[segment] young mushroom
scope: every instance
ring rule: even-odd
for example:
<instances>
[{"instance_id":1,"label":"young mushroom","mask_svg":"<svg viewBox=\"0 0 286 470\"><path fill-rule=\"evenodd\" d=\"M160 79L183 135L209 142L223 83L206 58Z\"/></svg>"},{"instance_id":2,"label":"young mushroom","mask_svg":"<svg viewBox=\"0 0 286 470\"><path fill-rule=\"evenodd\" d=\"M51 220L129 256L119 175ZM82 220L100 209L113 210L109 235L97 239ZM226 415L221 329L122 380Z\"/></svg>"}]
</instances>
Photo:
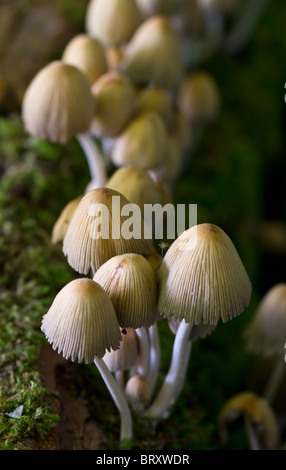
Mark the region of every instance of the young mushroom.
<instances>
[{"instance_id":1,"label":"young mushroom","mask_svg":"<svg viewBox=\"0 0 286 470\"><path fill-rule=\"evenodd\" d=\"M104 47L98 39L85 34L79 34L71 39L66 46L63 52L62 58L63 62L74 66L80 69L87 77L91 86L101 75L106 73L108 69L108 66Z\"/></svg>"},{"instance_id":2,"label":"young mushroom","mask_svg":"<svg viewBox=\"0 0 286 470\"><path fill-rule=\"evenodd\" d=\"M86 16L86 31L92 36L97 38L106 46L120 46L128 42L137 28L140 24L142 20L142 16L135 0L109 0L108 2L105 0L91 0L88 5Z\"/></svg>"},{"instance_id":3,"label":"young mushroom","mask_svg":"<svg viewBox=\"0 0 286 470\"><path fill-rule=\"evenodd\" d=\"M249 444L251 450L277 450L279 441L278 423L275 414L265 399L261 398L256 394L252 392L243 392L231 398L223 407L219 414L218 423L218 428L221 441L225 444L229 438L228 424L231 423L241 417L243 417L244 421L245 430L248 438Z\"/></svg>"},{"instance_id":4,"label":"young mushroom","mask_svg":"<svg viewBox=\"0 0 286 470\"><path fill-rule=\"evenodd\" d=\"M69 225L63 243L63 252L67 259L70 266L78 272L84 274L88 274L91 269L95 273L99 267L112 257L118 255L125 253L136 253L145 255L151 252L152 246L151 242L149 238L144 238L144 222L141 216L137 219L137 223L142 222L138 235L129 231L129 217L124 213L130 206L129 201L120 193L114 190L107 188L98 188L88 192L84 195L76 208Z\"/></svg>"},{"instance_id":5,"label":"young mushroom","mask_svg":"<svg viewBox=\"0 0 286 470\"><path fill-rule=\"evenodd\" d=\"M94 143L89 137L88 133L94 110L94 105L88 80L84 73L74 66L59 60L50 63L38 72L29 85L24 96L22 106L22 118L27 132L34 137L50 140L51 142L64 144L72 138L76 137L86 156L92 178L98 186L103 186L106 181L106 171L101 158Z\"/></svg>"},{"instance_id":6,"label":"young mushroom","mask_svg":"<svg viewBox=\"0 0 286 470\"><path fill-rule=\"evenodd\" d=\"M132 420L128 405L122 392L102 358L108 350L117 350L120 346L121 336L120 329L114 308L110 299L101 286L91 279L83 278L70 281L57 295L47 313L43 316L41 328L47 339L54 349L66 359L75 362L95 363L120 413L121 421L120 441L124 443L132 438Z\"/></svg>"},{"instance_id":7,"label":"young mushroom","mask_svg":"<svg viewBox=\"0 0 286 470\"><path fill-rule=\"evenodd\" d=\"M216 326L220 320L226 322L239 315L249 303L251 294L251 283L239 256L232 242L225 232L216 225L206 223L192 227L184 232L174 241L165 255L157 275L159 283L158 313L164 317L181 321L175 337L170 367L158 395L144 415L149 418L157 419L166 415L174 400L180 390L185 379L186 365L190 351L189 344L191 332L194 325L206 324Z\"/></svg>"},{"instance_id":8,"label":"young mushroom","mask_svg":"<svg viewBox=\"0 0 286 470\"><path fill-rule=\"evenodd\" d=\"M260 302L253 318L244 333L245 342L247 351L261 357L276 357L277 361L272 373L269 378L264 395L269 402L273 401L285 372L286 367L284 358L286 338L286 283L278 283L268 290Z\"/></svg>"}]
</instances>

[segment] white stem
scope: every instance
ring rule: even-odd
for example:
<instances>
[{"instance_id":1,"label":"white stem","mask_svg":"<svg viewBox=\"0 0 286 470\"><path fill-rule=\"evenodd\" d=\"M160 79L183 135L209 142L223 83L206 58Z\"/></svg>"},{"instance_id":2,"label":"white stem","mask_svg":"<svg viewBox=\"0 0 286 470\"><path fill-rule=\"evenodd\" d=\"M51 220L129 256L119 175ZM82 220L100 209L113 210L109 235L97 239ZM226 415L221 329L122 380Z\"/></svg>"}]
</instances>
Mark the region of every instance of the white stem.
<instances>
[{"instance_id":1,"label":"white stem","mask_svg":"<svg viewBox=\"0 0 286 470\"><path fill-rule=\"evenodd\" d=\"M107 179L106 170L102 155L100 153L98 147L93 139L90 135L86 133L87 134L81 134L76 137L86 157L92 181L96 187L101 187L105 186Z\"/></svg>"},{"instance_id":2,"label":"white stem","mask_svg":"<svg viewBox=\"0 0 286 470\"><path fill-rule=\"evenodd\" d=\"M261 448L257 434L254 428L250 417L246 415L245 418L245 427L249 443L250 449L251 450L261 450Z\"/></svg>"},{"instance_id":3,"label":"white stem","mask_svg":"<svg viewBox=\"0 0 286 470\"><path fill-rule=\"evenodd\" d=\"M120 438L120 442L131 441L133 435L132 424L132 418L130 410L128 406L127 401L120 388L118 384L112 375L102 358L95 357L94 362L98 369L107 387L120 414L121 420Z\"/></svg>"},{"instance_id":4,"label":"white stem","mask_svg":"<svg viewBox=\"0 0 286 470\"><path fill-rule=\"evenodd\" d=\"M157 380L160 364L160 345L157 321L149 328L150 348L149 358L150 362L150 367L149 371L148 378L151 388L152 393L153 393Z\"/></svg>"},{"instance_id":5,"label":"white stem","mask_svg":"<svg viewBox=\"0 0 286 470\"><path fill-rule=\"evenodd\" d=\"M283 357L279 357L272 373L267 384L264 394L265 399L267 400L269 404L273 403L274 400L283 377L285 373L286 367L285 362Z\"/></svg>"},{"instance_id":6,"label":"white stem","mask_svg":"<svg viewBox=\"0 0 286 470\"><path fill-rule=\"evenodd\" d=\"M269 0L248 0L246 3L246 7L241 16L239 20L229 35L225 40L225 42L223 46L223 50L228 54L232 55L238 52L247 42L251 36L256 26L258 21L264 10Z\"/></svg>"},{"instance_id":7,"label":"white stem","mask_svg":"<svg viewBox=\"0 0 286 470\"><path fill-rule=\"evenodd\" d=\"M137 367L137 372L138 374L144 376L147 380L147 378L149 374L149 340L148 335L146 329L142 327L135 330L139 341L139 361Z\"/></svg>"},{"instance_id":8,"label":"white stem","mask_svg":"<svg viewBox=\"0 0 286 470\"><path fill-rule=\"evenodd\" d=\"M167 417L169 409L174 403L181 391L184 385L191 349L190 333L192 329L192 325L182 320L177 331L174 342L171 363L163 384L157 396L151 405L143 414L144 417L158 419Z\"/></svg>"}]
</instances>

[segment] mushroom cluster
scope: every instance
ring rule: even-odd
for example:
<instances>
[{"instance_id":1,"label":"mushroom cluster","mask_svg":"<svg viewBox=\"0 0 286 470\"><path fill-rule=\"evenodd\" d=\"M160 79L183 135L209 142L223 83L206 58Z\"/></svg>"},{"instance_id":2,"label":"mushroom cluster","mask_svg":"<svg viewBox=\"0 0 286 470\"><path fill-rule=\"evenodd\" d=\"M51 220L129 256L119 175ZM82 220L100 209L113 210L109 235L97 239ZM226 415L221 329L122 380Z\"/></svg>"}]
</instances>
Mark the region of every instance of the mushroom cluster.
<instances>
[{"instance_id":1,"label":"mushroom cluster","mask_svg":"<svg viewBox=\"0 0 286 470\"><path fill-rule=\"evenodd\" d=\"M167 416L183 387L192 343L212 333L219 322L224 323L235 318L248 306L251 294L251 283L236 249L227 234L218 226L208 223L195 225L176 238L164 256L158 254L151 234L147 233L143 213L145 205L164 205L174 200L173 189L181 173L192 158L200 131L216 119L221 109L220 93L214 77L203 70L203 62L208 55L215 52L226 35L225 20L237 19L237 2L180 0L90 0L86 14L86 31L71 39L60 58L41 69L30 84L23 99L23 121L30 136L64 144L76 136L86 155L91 175L84 194L77 195L63 210L54 226L51 242L61 244L69 265L84 278L74 280L60 291L42 321L42 330L52 347L69 360L96 364L118 408L121 418L120 442L132 439L132 421L130 407L142 416L157 421ZM160 365L159 320L168 322L175 336L171 364L158 395L154 397ZM128 216L135 206L139 208L140 222L130 223Z\"/></svg>"}]
</instances>

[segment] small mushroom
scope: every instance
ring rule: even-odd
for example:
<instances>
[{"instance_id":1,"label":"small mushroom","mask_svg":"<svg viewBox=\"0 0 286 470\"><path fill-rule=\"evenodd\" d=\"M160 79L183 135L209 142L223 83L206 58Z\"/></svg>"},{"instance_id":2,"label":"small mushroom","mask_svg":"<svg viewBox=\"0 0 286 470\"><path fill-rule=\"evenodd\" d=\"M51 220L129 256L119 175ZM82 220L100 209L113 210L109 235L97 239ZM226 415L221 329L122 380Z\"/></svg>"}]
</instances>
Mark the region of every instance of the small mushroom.
<instances>
[{"instance_id":1,"label":"small mushroom","mask_svg":"<svg viewBox=\"0 0 286 470\"><path fill-rule=\"evenodd\" d=\"M120 441L130 440L132 436L132 420L129 408L125 398L118 385L102 358L106 351L119 349L121 338L120 329L114 308L110 299L101 286L90 279L83 278L70 281L57 295L47 313L43 316L41 328L47 339L54 349L66 359L75 362L95 363L120 413L121 421Z\"/></svg>"},{"instance_id":2,"label":"small mushroom","mask_svg":"<svg viewBox=\"0 0 286 470\"><path fill-rule=\"evenodd\" d=\"M118 167L127 166L135 166L139 168L147 170L156 168L161 165L164 159L167 147L167 131L162 118L157 113L151 112L146 112L132 119L125 128L123 132L117 138L114 143L110 158L114 165Z\"/></svg>"},{"instance_id":3,"label":"small mushroom","mask_svg":"<svg viewBox=\"0 0 286 470\"><path fill-rule=\"evenodd\" d=\"M145 258L139 254L127 253L122 255L116 256L110 259L99 268L94 275L94 280L101 285L112 301L115 308L119 323L124 328L134 328L149 327L154 324L157 318L157 287L155 274L151 266Z\"/></svg>"},{"instance_id":4,"label":"small mushroom","mask_svg":"<svg viewBox=\"0 0 286 470\"><path fill-rule=\"evenodd\" d=\"M137 28L140 24L142 20L142 16L135 0L107 0L91 0L88 5L86 15L86 31L92 36L97 38L106 46L119 46L128 42Z\"/></svg>"},{"instance_id":5,"label":"small mushroom","mask_svg":"<svg viewBox=\"0 0 286 470\"><path fill-rule=\"evenodd\" d=\"M140 219L136 223L142 222L140 233L137 239L132 233L125 236L124 224L128 220L128 216L123 214L123 208L129 205L129 201L120 193L114 190L107 188L98 188L88 192L84 195L76 208L69 225L63 243L63 252L66 257L71 267L80 273L87 274L91 269L94 274L101 265L114 256L126 253L138 253L144 255L150 253L152 246L151 242L149 238L144 238L144 222L140 215Z\"/></svg>"},{"instance_id":6,"label":"small mushroom","mask_svg":"<svg viewBox=\"0 0 286 470\"><path fill-rule=\"evenodd\" d=\"M79 203L81 199L81 195L71 201L65 206L53 227L51 240L53 244L55 244L59 242L62 242L64 238L70 222L75 210Z\"/></svg>"},{"instance_id":7,"label":"small mushroom","mask_svg":"<svg viewBox=\"0 0 286 470\"><path fill-rule=\"evenodd\" d=\"M87 77L91 86L101 75L106 74L108 67L104 47L98 39L85 34L79 34L71 39L66 46L63 52L62 61L68 64L73 65L81 70Z\"/></svg>"},{"instance_id":8,"label":"small mushroom","mask_svg":"<svg viewBox=\"0 0 286 470\"><path fill-rule=\"evenodd\" d=\"M218 428L221 441L225 444L229 436L228 425L242 416L244 420L245 430L248 437L250 448L252 450L273 450L277 449L279 440L278 424L275 414L267 402L267 401L252 392L243 392L231 398L223 407L219 414L218 423Z\"/></svg>"}]
</instances>

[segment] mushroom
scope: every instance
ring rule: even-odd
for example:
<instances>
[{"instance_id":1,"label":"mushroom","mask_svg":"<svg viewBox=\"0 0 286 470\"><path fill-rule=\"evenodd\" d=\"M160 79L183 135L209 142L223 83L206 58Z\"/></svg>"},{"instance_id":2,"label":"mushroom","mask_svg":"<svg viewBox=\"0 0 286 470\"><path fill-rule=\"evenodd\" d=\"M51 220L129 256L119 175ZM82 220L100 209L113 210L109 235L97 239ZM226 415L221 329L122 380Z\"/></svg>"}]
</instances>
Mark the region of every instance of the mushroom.
<instances>
[{"instance_id":1,"label":"mushroom","mask_svg":"<svg viewBox=\"0 0 286 470\"><path fill-rule=\"evenodd\" d=\"M67 259L70 266L78 272L86 275L91 269L94 274L101 265L114 256L125 253L136 253L145 255L151 252L152 246L151 242L149 238L144 238L145 234L144 223L140 213L136 219L137 225L142 224L135 235L128 230L129 217L125 214L127 209L130 207L129 202L122 194L114 190L107 188L98 188L88 192L84 195L76 208L69 225L63 243L63 252Z\"/></svg>"},{"instance_id":2,"label":"mushroom","mask_svg":"<svg viewBox=\"0 0 286 470\"><path fill-rule=\"evenodd\" d=\"M174 128L174 113L173 100L170 93L166 90L161 87L155 86L146 86L138 93L137 106L137 110L139 114L146 112L155 112L159 114L163 119L167 129L170 131Z\"/></svg>"},{"instance_id":3,"label":"mushroom","mask_svg":"<svg viewBox=\"0 0 286 470\"><path fill-rule=\"evenodd\" d=\"M75 362L95 363L119 411L121 419L120 441L123 443L132 438L132 420L128 405L125 398L118 385L102 358L106 351L119 349L121 338L120 329L114 308L110 299L101 286L91 279L81 278L72 281L61 289L55 298L48 312L43 316L41 328L47 339L54 349L66 359Z\"/></svg>"},{"instance_id":4,"label":"mushroom","mask_svg":"<svg viewBox=\"0 0 286 470\"><path fill-rule=\"evenodd\" d=\"M79 196L71 201L67 204L66 205L62 211L53 227L51 240L53 244L55 244L59 242L62 242L64 238L70 222L75 210L79 203L82 197L83 196Z\"/></svg>"},{"instance_id":5,"label":"mushroom","mask_svg":"<svg viewBox=\"0 0 286 470\"><path fill-rule=\"evenodd\" d=\"M127 383L125 389L125 394L128 400L131 404L134 410L140 413L149 402L151 397L151 387L149 382L146 377L139 374L136 374L130 378Z\"/></svg>"},{"instance_id":6,"label":"mushroom","mask_svg":"<svg viewBox=\"0 0 286 470\"><path fill-rule=\"evenodd\" d=\"M155 15L147 19L141 24L132 37L125 49L124 58L121 65L121 70L136 83L144 85L150 84L169 89L173 91L178 87L183 75L183 60L180 39L167 17L160 15Z\"/></svg>"},{"instance_id":7,"label":"mushroom","mask_svg":"<svg viewBox=\"0 0 286 470\"><path fill-rule=\"evenodd\" d=\"M129 166L135 166L139 168L147 170L157 168L163 162L167 147L167 131L162 118L157 113L151 112L146 112L132 119L121 134L116 139L110 156L111 160L116 167Z\"/></svg>"},{"instance_id":8,"label":"mushroom","mask_svg":"<svg viewBox=\"0 0 286 470\"><path fill-rule=\"evenodd\" d=\"M119 46L128 42L141 22L142 18L140 11L135 0L109 0L107 3L106 0L91 0L88 5L86 16L86 31L92 36L97 38L106 46Z\"/></svg>"},{"instance_id":9,"label":"mushroom","mask_svg":"<svg viewBox=\"0 0 286 470\"><path fill-rule=\"evenodd\" d=\"M154 181L146 170L133 166L127 166L118 169L114 172L107 182L105 186L111 189L113 189L121 193L132 203L136 204L140 207L142 215L144 214L144 208L145 204L152 204L161 203L161 196Z\"/></svg>"},{"instance_id":10,"label":"mushroom","mask_svg":"<svg viewBox=\"0 0 286 470\"><path fill-rule=\"evenodd\" d=\"M251 283L239 256L232 242L225 232L216 225L206 223L192 227L184 232L174 241L165 255L157 275L159 283L158 313L164 317L181 321L175 337L170 367L158 395L144 415L150 418L164 417L180 392L184 382L190 351L189 341L193 325L206 324L216 326L220 320L226 322L239 315L249 303L251 294Z\"/></svg>"},{"instance_id":11,"label":"mushroom","mask_svg":"<svg viewBox=\"0 0 286 470\"><path fill-rule=\"evenodd\" d=\"M85 34L79 34L71 39L66 46L63 52L62 61L68 64L73 65L81 70L87 77L91 86L101 75L106 73L108 69L107 61L104 47L98 39Z\"/></svg>"},{"instance_id":12,"label":"mushroom","mask_svg":"<svg viewBox=\"0 0 286 470\"><path fill-rule=\"evenodd\" d=\"M269 402L273 401L278 388L285 373L285 363L284 358L286 334L286 283L278 283L268 290L260 302L253 318L244 333L245 342L247 351L262 357L277 357L277 363L268 381L265 392L265 397Z\"/></svg>"},{"instance_id":13,"label":"mushroom","mask_svg":"<svg viewBox=\"0 0 286 470\"><path fill-rule=\"evenodd\" d=\"M103 264L95 273L93 279L102 286L105 291L109 296L115 308L119 323L124 328L132 328L136 329L141 327L148 328L155 323L157 316L157 290L155 274L150 264L143 256L133 253L125 253L125 254L113 257Z\"/></svg>"},{"instance_id":14,"label":"mushroom","mask_svg":"<svg viewBox=\"0 0 286 470\"><path fill-rule=\"evenodd\" d=\"M106 181L106 171L101 158L94 143L89 137L88 132L93 114L94 106L89 83L87 77L76 67L59 60L50 63L38 72L29 85L24 96L22 106L22 116L26 131L32 136L63 144L72 138L76 137L84 152L88 163L92 179L100 186L104 185Z\"/></svg>"},{"instance_id":15,"label":"mushroom","mask_svg":"<svg viewBox=\"0 0 286 470\"><path fill-rule=\"evenodd\" d=\"M136 105L136 93L133 84L129 79L118 72L109 72L104 74L96 81L92 84L91 91L95 105L95 109L92 120L90 131L95 137L102 138L114 138L118 136L133 117L135 113Z\"/></svg>"},{"instance_id":16,"label":"mushroom","mask_svg":"<svg viewBox=\"0 0 286 470\"><path fill-rule=\"evenodd\" d=\"M273 450L277 449L279 440L278 431L278 425L276 417L273 411L266 400L260 397L256 394L252 392L243 392L231 398L223 407L219 414L218 423L218 428L221 441L225 444L228 439L228 431L227 427L228 423L235 421L242 416L244 420L245 428L248 438L251 451L252 450Z\"/></svg>"}]
</instances>

